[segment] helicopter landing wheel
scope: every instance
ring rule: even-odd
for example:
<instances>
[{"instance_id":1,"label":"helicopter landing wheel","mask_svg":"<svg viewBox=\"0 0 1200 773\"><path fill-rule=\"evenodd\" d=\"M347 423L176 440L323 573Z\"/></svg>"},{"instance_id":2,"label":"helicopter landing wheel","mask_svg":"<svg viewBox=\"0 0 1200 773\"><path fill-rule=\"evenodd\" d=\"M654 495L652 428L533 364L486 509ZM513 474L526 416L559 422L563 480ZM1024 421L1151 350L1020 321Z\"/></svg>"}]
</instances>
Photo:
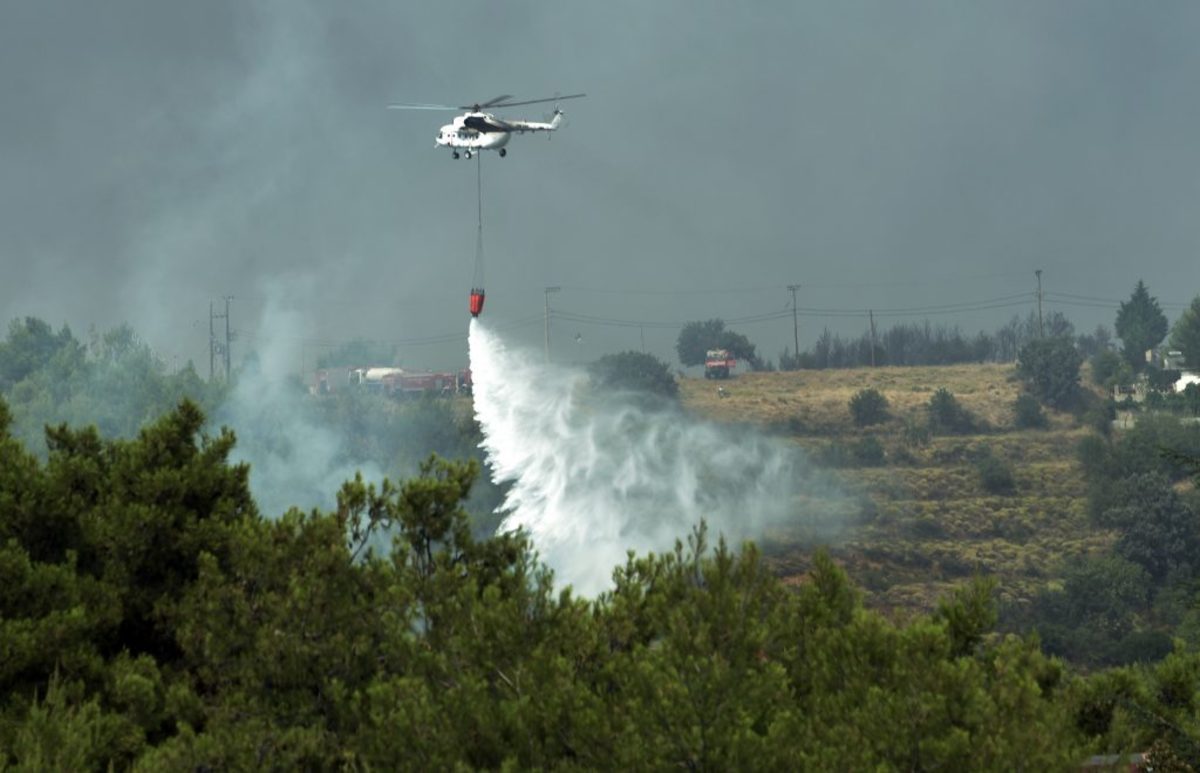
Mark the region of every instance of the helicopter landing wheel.
<instances>
[{"instance_id":1,"label":"helicopter landing wheel","mask_svg":"<svg viewBox=\"0 0 1200 773\"><path fill-rule=\"evenodd\" d=\"M500 157L504 158L507 154L507 150L503 148L501 148L498 152Z\"/></svg>"},{"instance_id":2,"label":"helicopter landing wheel","mask_svg":"<svg viewBox=\"0 0 1200 773\"><path fill-rule=\"evenodd\" d=\"M452 157L453 159L457 159L461 156L460 155L458 151L453 151L452 153Z\"/></svg>"},{"instance_id":3,"label":"helicopter landing wheel","mask_svg":"<svg viewBox=\"0 0 1200 773\"><path fill-rule=\"evenodd\" d=\"M471 159L473 155L471 151L466 151L464 154L466 159Z\"/></svg>"}]
</instances>

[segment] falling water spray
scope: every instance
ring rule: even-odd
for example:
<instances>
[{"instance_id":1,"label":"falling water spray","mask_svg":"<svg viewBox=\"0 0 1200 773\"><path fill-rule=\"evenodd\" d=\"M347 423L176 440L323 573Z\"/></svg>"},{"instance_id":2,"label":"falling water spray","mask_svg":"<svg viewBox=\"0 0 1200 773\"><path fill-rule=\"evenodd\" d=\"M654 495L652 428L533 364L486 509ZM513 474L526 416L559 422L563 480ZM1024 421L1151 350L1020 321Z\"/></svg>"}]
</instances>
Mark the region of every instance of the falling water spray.
<instances>
[{"instance_id":1,"label":"falling water spray","mask_svg":"<svg viewBox=\"0 0 1200 773\"><path fill-rule=\"evenodd\" d=\"M769 526L795 518L794 492L799 460L796 452L781 442L750 432L739 432L688 417L677 408L651 408L635 396L597 391L585 371L547 364L530 352L513 350L479 321L472 319L469 340L475 411L484 435L482 446L496 482L510 484L503 506L502 530L524 529L530 534L536 550L561 582L589 595L607 588L614 568L624 562L627 552L665 551L701 520L706 520L711 530L737 540L759 535Z\"/></svg>"}]
</instances>

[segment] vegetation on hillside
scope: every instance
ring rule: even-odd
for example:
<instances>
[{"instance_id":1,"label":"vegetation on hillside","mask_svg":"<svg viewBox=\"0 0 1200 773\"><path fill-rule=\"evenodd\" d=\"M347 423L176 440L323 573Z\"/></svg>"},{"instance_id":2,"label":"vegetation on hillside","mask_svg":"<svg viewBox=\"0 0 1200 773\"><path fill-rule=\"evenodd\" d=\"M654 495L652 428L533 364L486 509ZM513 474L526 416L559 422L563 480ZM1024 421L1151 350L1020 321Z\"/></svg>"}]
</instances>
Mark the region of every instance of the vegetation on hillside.
<instances>
[{"instance_id":1,"label":"vegetation on hillside","mask_svg":"<svg viewBox=\"0 0 1200 773\"><path fill-rule=\"evenodd\" d=\"M248 490L246 466L229 463L233 434L205 435L200 409L186 401L131 440L108 440L92 429L49 431L50 459L41 463L9 435L8 409L0 407L0 641L8 655L0 665L0 765L64 769L329 768L444 769L464 767L918 769L1072 768L1091 750L1141 750L1158 741L1166 754L1190 755L1183 733L1196 726L1200 657L1177 652L1154 668L1075 678L1040 653L1036 639L990 634L996 618L991 583L974 581L944 599L933 613L899 625L863 608L845 573L821 552L815 555L806 581L791 591L774 578L754 547L710 546L703 528L666 554L633 557L615 572L613 590L590 602L556 587L520 534L473 539L463 506L477 467L432 458L406 484L347 482L333 511L291 512L276 521L261 517ZM376 549L381 534L391 537L390 549Z\"/></svg>"},{"instance_id":2,"label":"vegetation on hillside","mask_svg":"<svg viewBox=\"0 0 1200 773\"><path fill-rule=\"evenodd\" d=\"M1079 359L1065 356L1040 358L1040 367L1059 370L1054 382L1079 390L1068 411L1041 405L1031 392L1036 372L1022 379L1020 369L990 366L896 369L888 368L744 376L729 385L726 399L716 400L700 385L684 384L684 405L733 420L752 418L811 450L814 462L837 469L847 490L858 493L852 511L844 516L858 528L833 553L865 587L870 606L900 616L929 610L946 588L980 570L998 578L1004 631L1039 632L1044 649L1088 668L1160 660L1177 640L1190 650L1200 648L1197 576L1186 559L1200 531L1195 515L1200 509L1183 458L1200 455L1200 427L1153 409L1184 406L1187 394L1151 391L1127 430L1112 430L1112 403L1079 380ZM880 425L862 425L851 397L873 391L889 402L889 417ZM808 560L780 534L768 554L781 574L804 572ZM1092 596L1084 578L1109 578L1116 594L1110 599ZM1144 482L1137 497L1120 494L1132 475L1163 475L1157 484ZM1123 515L1109 512L1123 501Z\"/></svg>"}]
</instances>

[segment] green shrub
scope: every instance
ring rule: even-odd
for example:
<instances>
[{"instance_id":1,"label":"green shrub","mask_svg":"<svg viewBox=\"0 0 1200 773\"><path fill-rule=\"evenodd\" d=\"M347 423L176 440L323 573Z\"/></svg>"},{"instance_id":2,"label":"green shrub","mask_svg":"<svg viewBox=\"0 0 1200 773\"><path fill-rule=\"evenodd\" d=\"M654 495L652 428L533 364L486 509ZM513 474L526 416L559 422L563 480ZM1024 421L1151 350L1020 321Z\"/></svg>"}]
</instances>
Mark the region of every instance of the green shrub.
<instances>
[{"instance_id":1,"label":"green shrub","mask_svg":"<svg viewBox=\"0 0 1200 773\"><path fill-rule=\"evenodd\" d=\"M1132 379L1133 375L1132 371L1118 353L1106 349L1094 355L1090 360L1092 382L1105 388L1109 388L1118 383L1126 382Z\"/></svg>"},{"instance_id":2,"label":"green shrub","mask_svg":"<svg viewBox=\"0 0 1200 773\"><path fill-rule=\"evenodd\" d=\"M975 463L975 468L979 475L980 482L984 490L991 494L1007 496L1016 492L1016 483L1014 473L1010 464L994 456L990 450L980 456Z\"/></svg>"},{"instance_id":3,"label":"green shrub","mask_svg":"<svg viewBox=\"0 0 1200 773\"><path fill-rule=\"evenodd\" d=\"M856 426L863 427L881 423L888 419L888 402L885 396L873 387L859 391L849 400L849 407Z\"/></svg>"},{"instance_id":4,"label":"green shrub","mask_svg":"<svg viewBox=\"0 0 1200 773\"><path fill-rule=\"evenodd\" d=\"M654 395L671 400L677 399L679 390L678 384L666 363L647 353L631 351L605 355L590 365L589 370L594 384L603 389L622 389L645 394Z\"/></svg>"},{"instance_id":5,"label":"green shrub","mask_svg":"<svg viewBox=\"0 0 1200 773\"><path fill-rule=\"evenodd\" d=\"M916 447L923 447L929 443L932 434L928 424L924 424L911 420L906 420L902 436L906 445Z\"/></svg>"},{"instance_id":6,"label":"green shrub","mask_svg":"<svg viewBox=\"0 0 1200 773\"><path fill-rule=\"evenodd\" d=\"M1196 557L1200 552L1200 517L1188 506L1171 486L1169 479L1159 472L1128 476L1109 488L1108 507L1100 511L1098 520L1101 525L1118 529L1120 535L1114 547L1116 554L1142 567L1152 578L1161 583L1173 573L1188 577L1194 574Z\"/></svg>"},{"instance_id":7,"label":"green shrub","mask_svg":"<svg viewBox=\"0 0 1200 773\"><path fill-rule=\"evenodd\" d=\"M1022 394L1016 400L1014 406L1014 425L1020 429L1045 429L1048 425L1048 420L1039 402L1032 395Z\"/></svg>"},{"instance_id":8,"label":"green shrub","mask_svg":"<svg viewBox=\"0 0 1200 773\"><path fill-rule=\"evenodd\" d=\"M917 464L919 460L918 458L907 445L902 445L892 449L890 453L890 461L894 464L904 466L913 466Z\"/></svg>"},{"instance_id":9,"label":"green shrub","mask_svg":"<svg viewBox=\"0 0 1200 773\"><path fill-rule=\"evenodd\" d=\"M1143 406L1148 410L1166 411L1181 416L1200 416L1200 386L1190 382L1182 392L1167 392L1163 393L1151 391L1147 395Z\"/></svg>"},{"instance_id":10,"label":"green shrub","mask_svg":"<svg viewBox=\"0 0 1200 773\"><path fill-rule=\"evenodd\" d=\"M856 442L851 449L855 461L862 466L879 466L885 464L885 450L876 436L867 436Z\"/></svg>"},{"instance_id":11,"label":"green shrub","mask_svg":"<svg viewBox=\"0 0 1200 773\"><path fill-rule=\"evenodd\" d=\"M1074 404L1078 396L1080 367L1083 359L1071 339L1064 337L1034 339L1023 347L1018 356L1017 373L1031 391L1046 404L1059 408L1067 408Z\"/></svg>"},{"instance_id":12,"label":"green shrub","mask_svg":"<svg viewBox=\"0 0 1200 773\"><path fill-rule=\"evenodd\" d=\"M1160 392L1169 393L1173 392L1175 382L1181 377L1181 371L1174 369L1162 369L1155 367L1148 367L1146 371L1147 381L1149 388L1156 392Z\"/></svg>"},{"instance_id":13,"label":"green shrub","mask_svg":"<svg viewBox=\"0 0 1200 773\"><path fill-rule=\"evenodd\" d=\"M815 455L817 462L825 466L838 468L868 466L878 466L885 463L885 451L879 440L873 436L867 436L852 443L832 442L820 449Z\"/></svg>"},{"instance_id":14,"label":"green shrub","mask_svg":"<svg viewBox=\"0 0 1200 773\"><path fill-rule=\"evenodd\" d=\"M976 430L976 423L974 419L969 413L959 402L954 395L944 388L939 388L930 399L927 405L929 420L929 429L934 434L967 434Z\"/></svg>"},{"instance_id":15,"label":"green shrub","mask_svg":"<svg viewBox=\"0 0 1200 773\"><path fill-rule=\"evenodd\" d=\"M910 534L915 537L921 539L937 539L944 538L947 533L944 525L938 520L929 514L924 514L919 516L909 523L907 529Z\"/></svg>"},{"instance_id":16,"label":"green shrub","mask_svg":"<svg viewBox=\"0 0 1200 773\"><path fill-rule=\"evenodd\" d=\"M1084 425L1094 430L1105 438L1112 435L1112 422L1116 419L1117 405L1115 401L1111 399L1106 400L1097 401L1090 405L1082 415L1081 420Z\"/></svg>"},{"instance_id":17,"label":"green shrub","mask_svg":"<svg viewBox=\"0 0 1200 773\"><path fill-rule=\"evenodd\" d=\"M1172 652L1173 644L1171 636L1160 631L1145 630L1131 632L1116 643L1109 662L1115 666L1126 665L1136 663L1151 663L1158 662Z\"/></svg>"},{"instance_id":18,"label":"green shrub","mask_svg":"<svg viewBox=\"0 0 1200 773\"><path fill-rule=\"evenodd\" d=\"M813 457L817 463L823 466L836 468L853 466L854 462L853 455L850 449L846 444L837 441L833 441L828 444L820 447L814 452Z\"/></svg>"},{"instance_id":19,"label":"green shrub","mask_svg":"<svg viewBox=\"0 0 1200 773\"><path fill-rule=\"evenodd\" d=\"M1178 396L1184 407L1184 411L1193 416L1200 416L1200 386L1195 383L1189 383L1182 392Z\"/></svg>"}]
</instances>

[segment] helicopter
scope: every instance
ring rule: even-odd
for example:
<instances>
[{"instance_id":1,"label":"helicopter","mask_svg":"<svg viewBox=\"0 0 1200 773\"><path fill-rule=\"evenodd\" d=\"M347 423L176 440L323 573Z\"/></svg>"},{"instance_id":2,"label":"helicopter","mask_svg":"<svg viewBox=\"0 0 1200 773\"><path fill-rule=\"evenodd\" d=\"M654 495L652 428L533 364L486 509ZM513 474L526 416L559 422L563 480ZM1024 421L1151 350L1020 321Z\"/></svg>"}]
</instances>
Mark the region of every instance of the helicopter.
<instances>
[{"instance_id":1,"label":"helicopter","mask_svg":"<svg viewBox=\"0 0 1200 773\"><path fill-rule=\"evenodd\" d=\"M388 109L409 110L466 110L464 114L455 117L452 122L441 127L435 141L435 147L450 147L452 158L460 159L460 152L468 159L484 150L496 150L501 157L507 156L507 147L511 135L529 132L553 132L559 128L564 114L557 106L558 101L583 97L587 94L574 94L541 99L510 101L513 95L501 95L485 102L462 106L415 103L388 104ZM544 122L502 119L487 110L542 103L556 102L551 120Z\"/></svg>"}]
</instances>

